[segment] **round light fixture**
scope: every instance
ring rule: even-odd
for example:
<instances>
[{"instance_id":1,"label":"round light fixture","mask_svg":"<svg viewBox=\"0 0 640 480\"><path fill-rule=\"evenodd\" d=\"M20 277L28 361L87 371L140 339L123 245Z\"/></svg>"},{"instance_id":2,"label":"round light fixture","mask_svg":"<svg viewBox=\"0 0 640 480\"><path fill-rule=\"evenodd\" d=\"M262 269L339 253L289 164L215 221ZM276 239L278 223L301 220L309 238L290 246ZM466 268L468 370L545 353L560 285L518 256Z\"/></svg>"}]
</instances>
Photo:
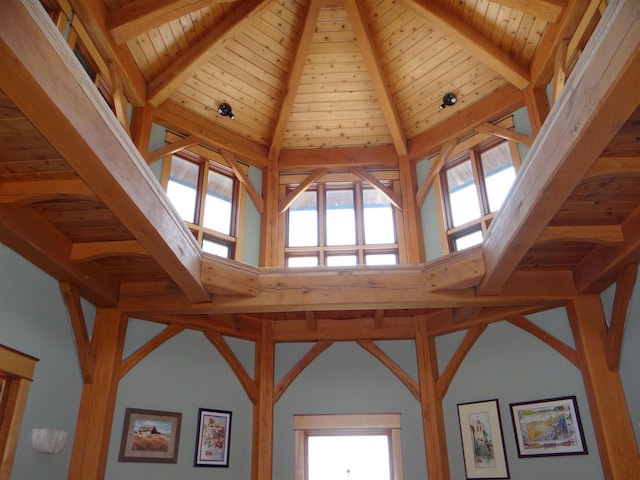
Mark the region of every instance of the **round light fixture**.
<instances>
[{"instance_id":1,"label":"round light fixture","mask_svg":"<svg viewBox=\"0 0 640 480\"><path fill-rule=\"evenodd\" d=\"M440 106L440 110L442 110L448 106L450 106L454 105L457 101L457 97L452 93L446 93L443 97L443 102Z\"/></svg>"},{"instance_id":2,"label":"round light fixture","mask_svg":"<svg viewBox=\"0 0 640 480\"><path fill-rule=\"evenodd\" d=\"M220 115L229 117L231 120L235 120L235 116L232 112L232 107L227 103L223 103L219 105L218 110L217 110Z\"/></svg>"}]
</instances>

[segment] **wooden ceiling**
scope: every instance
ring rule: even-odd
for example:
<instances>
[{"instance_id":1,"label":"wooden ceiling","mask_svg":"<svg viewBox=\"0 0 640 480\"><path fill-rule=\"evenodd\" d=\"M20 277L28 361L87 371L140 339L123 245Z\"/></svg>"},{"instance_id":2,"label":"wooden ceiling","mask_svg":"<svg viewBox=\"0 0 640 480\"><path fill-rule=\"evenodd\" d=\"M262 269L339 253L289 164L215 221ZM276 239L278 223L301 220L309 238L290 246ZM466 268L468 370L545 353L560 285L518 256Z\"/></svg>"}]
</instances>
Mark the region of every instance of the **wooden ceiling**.
<instances>
[{"instance_id":1,"label":"wooden ceiling","mask_svg":"<svg viewBox=\"0 0 640 480\"><path fill-rule=\"evenodd\" d=\"M535 140L507 204L495 220L482 246L423 264L378 268L288 270L249 266L203 255L165 196L139 152L75 60L38 1L7 1L0 22L2 64L14 67L0 74L0 240L99 307L117 306L142 318L206 329L212 325L229 334L256 336L262 319L288 320L277 332L281 339L321 338L347 318L371 339L413 336L412 316L429 317L432 334L560 305L576 294L599 293L640 257L640 150L639 35L633 24L640 16L634 1L621 1L605 13L608 29L597 30ZM589 3L557 0L441 1L228 1L72 0L71 5L120 81L133 107L153 105L154 120L234 153L239 159L261 167L278 161L285 168L343 150L373 157L391 152L394 164L404 157L414 161L438 150L448 139L465 137L481 123L493 121L525 103L527 93L551 80L559 36L576 30ZM443 94L452 91L460 98L456 106L439 109ZM216 113L221 101L233 105L234 121Z\"/></svg>"}]
</instances>

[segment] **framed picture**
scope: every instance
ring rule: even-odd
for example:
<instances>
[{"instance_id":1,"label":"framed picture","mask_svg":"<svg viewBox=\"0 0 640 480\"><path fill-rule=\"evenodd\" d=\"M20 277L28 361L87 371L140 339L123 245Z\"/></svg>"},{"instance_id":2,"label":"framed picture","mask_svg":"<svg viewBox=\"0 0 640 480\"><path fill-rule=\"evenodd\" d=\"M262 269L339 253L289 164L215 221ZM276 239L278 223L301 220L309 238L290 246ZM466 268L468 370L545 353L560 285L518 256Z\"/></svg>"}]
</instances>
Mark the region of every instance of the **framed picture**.
<instances>
[{"instance_id":1,"label":"framed picture","mask_svg":"<svg viewBox=\"0 0 640 480\"><path fill-rule=\"evenodd\" d=\"M229 462L230 434L232 413L228 411L216 410L200 408L199 413L194 465L195 466L228 467Z\"/></svg>"},{"instance_id":2,"label":"framed picture","mask_svg":"<svg viewBox=\"0 0 640 480\"><path fill-rule=\"evenodd\" d=\"M177 463L182 413L172 412L126 408L119 457L119 462Z\"/></svg>"},{"instance_id":3,"label":"framed picture","mask_svg":"<svg viewBox=\"0 0 640 480\"><path fill-rule=\"evenodd\" d=\"M498 406L498 402L496 399L470 403L458 404L458 411L466 475L466 479L510 479L509 474Z\"/></svg>"},{"instance_id":4,"label":"framed picture","mask_svg":"<svg viewBox=\"0 0 640 480\"><path fill-rule=\"evenodd\" d=\"M575 396L564 397L517 403L510 404L512 420L517 444L519 457L566 455L579 455L588 453L583 433Z\"/></svg>"}]
</instances>

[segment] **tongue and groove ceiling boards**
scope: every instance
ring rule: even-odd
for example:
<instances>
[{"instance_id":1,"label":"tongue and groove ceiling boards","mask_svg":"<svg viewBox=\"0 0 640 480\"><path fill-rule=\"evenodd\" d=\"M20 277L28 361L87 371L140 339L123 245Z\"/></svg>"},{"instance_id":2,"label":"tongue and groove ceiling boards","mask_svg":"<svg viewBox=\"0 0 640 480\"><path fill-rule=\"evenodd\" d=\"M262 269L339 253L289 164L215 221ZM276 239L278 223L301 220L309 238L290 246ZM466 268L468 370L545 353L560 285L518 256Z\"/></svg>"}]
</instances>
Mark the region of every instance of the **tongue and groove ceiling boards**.
<instances>
[{"instance_id":1,"label":"tongue and groove ceiling boards","mask_svg":"<svg viewBox=\"0 0 640 480\"><path fill-rule=\"evenodd\" d=\"M281 150L393 145L397 154L406 155L407 143L471 105L508 86L523 90L529 83L528 68L549 22L557 22L563 11L563 0L501 0L497 3L484 0L445 1L373 0L188 1L169 2L106 0L112 37L129 50L148 85L148 101L159 109L185 117L194 114L269 149L270 159L278 159ZM455 92L459 101L455 108L439 110L444 93ZM234 122L217 114L218 104L229 102L236 117ZM172 5L163 9L158 3Z\"/></svg>"}]
</instances>

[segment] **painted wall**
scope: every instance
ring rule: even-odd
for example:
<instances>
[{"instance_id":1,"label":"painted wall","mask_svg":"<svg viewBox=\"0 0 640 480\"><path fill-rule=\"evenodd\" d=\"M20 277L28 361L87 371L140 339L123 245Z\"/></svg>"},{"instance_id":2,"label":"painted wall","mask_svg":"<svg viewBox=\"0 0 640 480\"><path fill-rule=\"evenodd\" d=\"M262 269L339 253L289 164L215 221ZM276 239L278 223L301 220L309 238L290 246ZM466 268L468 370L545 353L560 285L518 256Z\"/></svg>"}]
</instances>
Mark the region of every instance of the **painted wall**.
<instances>
[{"instance_id":1,"label":"painted wall","mask_svg":"<svg viewBox=\"0 0 640 480\"><path fill-rule=\"evenodd\" d=\"M126 478L182 479L219 478L223 479L250 478L252 408L243 388L212 345L198 332L185 331L158 348L126 375L120 385L112 431L106 478L110 480ZM537 339L509 324L490 324L464 360L445 398L444 407L452 479L465 478L456 404L498 398L508 462L512 478L522 479L601 478L599 459L581 377L573 365ZM0 343L40 358L27 404L12 480L65 479L72 441L58 455L37 454L30 445L31 429L41 427L68 429L73 436L81 389L81 379L73 337L57 282L5 247L0 245ZM275 406L274 480L293 480L293 415L300 413L348 413L401 412L404 472L406 480L426 478L426 471L419 405L404 386L371 355L352 342L334 344L303 371ZM518 459L508 403L576 394L589 455ZM183 416L178 464L117 463L125 407L179 411ZM216 408L233 411L230 467L226 469L192 467L198 407ZM640 418L640 375L638 371L640 332L640 284L632 298L622 350L620 371L637 437ZM574 345L563 309L530 316L533 321L567 343ZM415 349L411 342L381 342L377 343L416 380ZM276 382L310 349L310 344L282 344L276 348ZM128 329L125 357L153 336L161 326L131 319ZM440 337L437 341L439 364L443 370L462 338L461 332ZM228 342L249 373L253 373L253 344L228 338ZM93 308L84 304L87 320L93 319Z\"/></svg>"}]
</instances>

